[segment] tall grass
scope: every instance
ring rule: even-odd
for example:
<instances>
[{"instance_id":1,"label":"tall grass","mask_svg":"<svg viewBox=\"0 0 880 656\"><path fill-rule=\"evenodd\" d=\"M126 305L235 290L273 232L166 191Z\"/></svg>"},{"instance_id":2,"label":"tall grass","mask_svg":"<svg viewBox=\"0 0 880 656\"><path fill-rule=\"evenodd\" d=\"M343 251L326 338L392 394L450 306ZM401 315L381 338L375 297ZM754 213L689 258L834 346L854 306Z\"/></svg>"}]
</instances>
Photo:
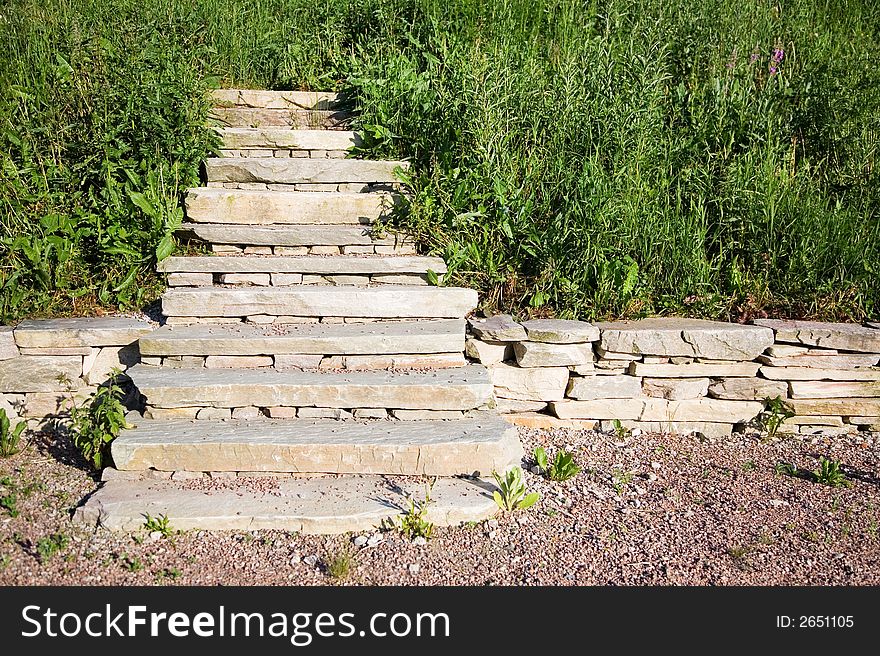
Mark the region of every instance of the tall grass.
<instances>
[{"instance_id":1,"label":"tall grass","mask_svg":"<svg viewBox=\"0 0 880 656\"><path fill-rule=\"evenodd\" d=\"M596 318L670 312L739 319L762 314L860 319L880 312L880 175L876 166L880 127L880 10L871 0L740 0L331 0L327 2L218 0L120 0L10 0L0 15L0 224L0 314L5 318L142 304L157 296L154 260L169 250L182 190L198 181L198 164L215 144L203 124L207 109L204 93L212 85L349 90L357 100L369 155L412 158L413 203L397 220L415 233L425 249L446 256L455 282L480 288L488 305L518 312Z\"/></svg>"}]
</instances>

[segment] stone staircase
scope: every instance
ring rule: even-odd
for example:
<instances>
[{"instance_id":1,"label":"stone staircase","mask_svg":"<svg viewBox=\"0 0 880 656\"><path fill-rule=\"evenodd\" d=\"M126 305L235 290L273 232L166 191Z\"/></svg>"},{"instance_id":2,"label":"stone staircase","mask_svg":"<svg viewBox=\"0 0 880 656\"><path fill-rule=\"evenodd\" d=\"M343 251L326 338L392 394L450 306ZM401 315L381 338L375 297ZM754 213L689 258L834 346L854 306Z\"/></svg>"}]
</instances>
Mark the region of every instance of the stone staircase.
<instances>
[{"instance_id":1,"label":"stone staircase","mask_svg":"<svg viewBox=\"0 0 880 656\"><path fill-rule=\"evenodd\" d=\"M169 258L159 265L170 285L161 302L166 324L139 340L141 362L127 371L144 398L145 409L111 445L115 469L106 471L103 485L77 512L77 519L127 531L144 525L144 514L167 515L175 529L231 529L274 528L322 533L367 529L406 510L408 496L424 499L428 477L439 477L432 487L428 517L438 525L477 520L493 515L496 509L486 475L518 463L523 453L515 430L496 414L492 383L485 367L465 361L465 315L478 304L475 290L429 285L447 271L441 258L418 256L406 237L381 231L375 224L400 198L395 170L407 163L346 159L347 149L358 143L334 94L227 90L217 92L215 113L223 143L220 157L206 161L207 187L189 190L182 233L206 243L214 255Z\"/></svg>"}]
</instances>

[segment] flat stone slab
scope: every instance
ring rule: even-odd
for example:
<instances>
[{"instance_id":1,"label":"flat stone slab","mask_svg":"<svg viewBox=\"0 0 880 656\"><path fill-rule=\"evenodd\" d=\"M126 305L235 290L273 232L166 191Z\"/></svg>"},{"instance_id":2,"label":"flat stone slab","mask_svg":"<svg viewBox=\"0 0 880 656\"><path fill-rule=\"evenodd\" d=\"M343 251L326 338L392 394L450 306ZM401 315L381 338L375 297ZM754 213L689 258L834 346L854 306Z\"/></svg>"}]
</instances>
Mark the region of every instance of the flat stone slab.
<instances>
[{"instance_id":1,"label":"flat stone slab","mask_svg":"<svg viewBox=\"0 0 880 656\"><path fill-rule=\"evenodd\" d=\"M563 401L550 403L551 412L556 416L563 419L629 420L655 422L703 422L736 424L749 422L763 410L763 403L751 401L732 401L706 398L674 401L656 398L645 399L615 399L584 401Z\"/></svg>"},{"instance_id":2,"label":"flat stone slab","mask_svg":"<svg viewBox=\"0 0 880 656\"><path fill-rule=\"evenodd\" d=\"M559 343L529 342L515 342L513 348L516 359L520 367L543 367L584 365L595 361L591 343Z\"/></svg>"},{"instance_id":3,"label":"flat stone slab","mask_svg":"<svg viewBox=\"0 0 880 656\"><path fill-rule=\"evenodd\" d=\"M642 382L642 390L646 396L671 400L683 400L699 398L706 396L711 380L707 378L644 378Z\"/></svg>"},{"instance_id":4,"label":"flat stone slab","mask_svg":"<svg viewBox=\"0 0 880 656\"><path fill-rule=\"evenodd\" d=\"M776 334L776 341L850 351L870 353L880 353L880 332L877 328L855 324L788 320L756 319L754 324L773 329Z\"/></svg>"},{"instance_id":5,"label":"flat stone slab","mask_svg":"<svg viewBox=\"0 0 880 656\"><path fill-rule=\"evenodd\" d=\"M350 123L351 116L346 112L334 110L318 110L295 108L270 108L238 106L214 107L210 112L209 116L212 120L225 126L236 127L284 127L296 129L337 129Z\"/></svg>"},{"instance_id":6,"label":"flat stone slab","mask_svg":"<svg viewBox=\"0 0 880 656\"><path fill-rule=\"evenodd\" d=\"M785 382L755 378L729 378L714 383L708 388L709 395L715 398L733 400L753 400L762 401L767 398L774 399L778 397L785 399L788 394L788 386Z\"/></svg>"},{"instance_id":7,"label":"flat stone slab","mask_svg":"<svg viewBox=\"0 0 880 656\"><path fill-rule=\"evenodd\" d=\"M304 246L327 245L339 246L358 245L394 245L396 239L392 236L378 238L371 235L370 226L328 225L247 225L200 223L185 223L180 226L179 232L190 233L211 244L255 245L270 246Z\"/></svg>"},{"instance_id":8,"label":"flat stone slab","mask_svg":"<svg viewBox=\"0 0 880 656\"><path fill-rule=\"evenodd\" d=\"M599 375L580 378L572 377L569 381L565 396L580 400L638 398L644 396L642 389L641 378L625 375Z\"/></svg>"},{"instance_id":9,"label":"flat stone slab","mask_svg":"<svg viewBox=\"0 0 880 656\"><path fill-rule=\"evenodd\" d=\"M294 287L274 288L175 288L167 290L162 298L162 311L166 316L195 317L242 317L254 315L317 317L418 318L460 318L475 308L478 302L477 290L449 287L386 285L371 287L302 285Z\"/></svg>"},{"instance_id":10,"label":"flat stone slab","mask_svg":"<svg viewBox=\"0 0 880 656\"><path fill-rule=\"evenodd\" d=\"M229 189L200 187L189 189L185 199L187 219L192 222L255 225L284 224L345 224L368 225L381 216L399 200L399 196L388 193L311 192L306 191L292 192Z\"/></svg>"},{"instance_id":11,"label":"flat stone slab","mask_svg":"<svg viewBox=\"0 0 880 656\"><path fill-rule=\"evenodd\" d=\"M537 319L524 322L522 326L525 330L530 341L560 344L591 342L598 341L600 336L598 328L592 324L580 321L553 319Z\"/></svg>"},{"instance_id":12,"label":"flat stone slab","mask_svg":"<svg viewBox=\"0 0 880 656\"><path fill-rule=\"evenodd\" d=\"M0 361L0 391L7 393L50 392L73 390L82 386L83 360L82 356L20 356Z\"/></svg>"},{"instance_id":13,"label":"flat stone slab","mask_svg":"<svg viewBox=\"0 0 880 656\"><path fill-rule=\"evenodd\" d=\"M773 332L768 328L686 318L649 318L633 321L606 322L597 324L601 333L600 345L606 351L661 356L686 356L725 360L752 360L773 343Z\"/></svg>"},{"instance_id":14,"label":"flat stone slab","mask_svg":"<svg viewBox=\"0 0 880 656\"><path fill-rule=\"evenodd\" d=\"M167 515L172 528L178 530L248 530L272 529L309 534L335 534L372 529L408 511L408 497L423 501L426 487L420 480L391 481L379 476L347 476L336 478L301 478L273 480L266 490L266 483L248 485L247 480L143 481L112 480L107 482L74 512L74 521L118 531L132 531L143 528L145 512L154 516ZM499 510L492 497L493 485L476 479L439 478L433 487L426 519L437 525L446 526L487 519Z\"/></svg>"},{"instance_id":15,"label":"flat stone slab","mask_svg":"<svg viewBox=\"0 0 880 656\"><path fill-rule=\"evenodd\" d=\"M139 337L152 331L155 327L146 321L133 318L121 317L98 317L96 318L68 318L41 320L26 320L19 324L14 331L16 343L19 347L34 348L122 346L135 342Z\"/></svg>"},{"instance_id":16,"label":"flat stone slab","mask_svg":"<svg viewBox=\"0 0 880 656\"><path fill-rule=\"evenodd\" d=\"M212 98L217 105L275 109L330 109L338 104L341 99L338 93L332 92L316 92L240 89L216 89L211 92Z\"/></svg>"},{"instance_id":17,"label":"flat stone slab","mask_svg":"<svg viewBox=\"0 0 880 656\"><path fill-rule=\"evenodd\" d=\"M820 355L806 354L787 357L759 356L758 361L772 367L802 367L832 369L842 369L868 367L876 366L880 361L880 354L876 353L870 354L839 354L833 351L828 355Z\"/></svg>"},{"instance_id":18,"label":"flat stone slab","mask_svg":"<svg viewBox=\"0 0 880 656\"><path fill-rule=\"evenodd\" d=\"M569 371L567 367L547 367L525 368L514 365L500 363L489 367L489 374L498 396L509 399L527 401L549 401L563 399L569 378Z\"/></svg>"},{"instance_id":19,"label":"flat stone slab","mask_svg":"<svg viewBox=\"0 0 880 656\"><path fill-rule=\"evenodd\" d=\"M253 128L227 127L218 129L222 140L222 148L236 150L247 149L333 150L346 150L363 142L353 131L339 130L302 130L274 127Z\"/></svg>"},{"instance_id":20,"label":"flat stone slab","mask_svg":"<svg viewBox=\"0 0 880 656\"><path fill-rule=\"evenodd\" d=\"M821 380L840 381L880 381L880 368L830 369L824 369L808 367L762 367L760 371L765 378L783 381L817 381Z\"/></svg>"},{"instance_id":21,"label":"flat stone slab","mask_svg":"<svg viewBox=\"0 0 880 656\"><path fill-rule=\"evenodd\" d=\"M843 416L880 416L880 398L830 398L826 399L791 399L787 402L792 408L796 415L803 416L819 415L824 416L832 415Z\"/></svg>"},{"instance_id":22,"label":"flat stone slab","mask_svg":"<svg viewBox=\"0 0 880 656\"><path fill-rule=\"evenodd\" d=\"M219 325L163 326L140 340L141 354L147 356L203 355L208 356L296 355L362 355L444 353L462 351L464 343L464 321L460 319L401 322L373 322L365 324L311 324L259 325L249 324Z\"/></svg>"},{"instance_id":23,"label":"flat stone slab","mask_svg":"<svg viewBox=\"0 0 880 656\"><path fill-rule=\"evenodd\" d=\"M509 315L495 315L487 319L473 318L469 318L469 325L476 336L480 339L485 341L508 342L523 341L528 339L525 329Z\"/></svg>"},{"instance_id":24,"label":"flat stone slab","mask_svg":"<svg viewBox=\"0 0 880 656\"><path fill-rule=\"evenodd\" d=\"M471 475L476 471L487 476L494 470L504 471L521 460L523 453L516 431L497 416L481 419L461 419L449 421L378 421L364 422L327 420L135 421L135 427L122 433L112 444L111 451L116 468L122 470L294 472L301 473L422 475L435 476Z\"/></svg>"},{"instance_id":25,"label":"flat stone slab","mask_svg":"<svg viewBox=\"0 0 880 656\"><path fill-rule=\"evenodd\" d=\"M237 182L278 184L329 183L393 183L398 181L394 173L397 168L408 169L408 163L403 161L358 160L354 159L279 158L209 158L204 161L208 182Z\"/></svg>"},{"instance_id":26,"label":"flat stone slab","mask_svg":"<svg viewBox=\"0 0 880 656\"><path fill-rule=\"evenodd\" d=\"M793 381L789 383L790 393L791 398L818 399L844 398L855 397L880 397L880 380L872 381L843 382L831 381Z\"/></svg>"},{"instance_id":27,"label":"flat stone slab","mask_svg":"<svg viewBox=\"0 0 880 656\"><path fill-rule=\"evenodd\" d=\"M158 264L158 270L168 273L178 272L195 273L295 273L314 275L362 275L385 274L422 274L430 270L440 275L447 273L447 266L441 258L424 256L358 256L339 255L335 256L227 256L218 257L184 256L169 257Z\"/></svg>"},{"instance_id":28,"label":"flat stone slab","mask_svg":"<svg viewBox=\"0 0 880 656\"><path fill-rule=\"evenodd\" d=\"M0 326L0 360L4 360L16 357L19 355L19 350L16 344L12 326Z\"/></svg>"},{"instance_id":29,"label":"flat stone slab","mask_svg":"<svg viewBox=\"0 0 880 656\"><path fill-rule=\"evenodd\" d=\"M486 404L492 397L492 387L486 369L480 365L443 369L426 372L384 371L332 372L280 371L266 368L256 369L170 369L139 364L127 372L146 399L149 406L161 408L207 406L235 408L248 406L267 407L280 406L338 408L386 408L428 410L471 410Z\"/></svg>"},{"instance_id":30,"label":"flat stone slab","mask_svg":"<svg viewBox=\"0 0 880 656\"><path fill-rule=\"evenodd\" d=\"M761 364L752 362L744 362L725 364L703 363L675 364L649 364L638 362L634 362L629 365L629 371L631 375L658 378L693 378L712 377L716 378L727 377L756 377Z\"/></svg>"}]
</instances>

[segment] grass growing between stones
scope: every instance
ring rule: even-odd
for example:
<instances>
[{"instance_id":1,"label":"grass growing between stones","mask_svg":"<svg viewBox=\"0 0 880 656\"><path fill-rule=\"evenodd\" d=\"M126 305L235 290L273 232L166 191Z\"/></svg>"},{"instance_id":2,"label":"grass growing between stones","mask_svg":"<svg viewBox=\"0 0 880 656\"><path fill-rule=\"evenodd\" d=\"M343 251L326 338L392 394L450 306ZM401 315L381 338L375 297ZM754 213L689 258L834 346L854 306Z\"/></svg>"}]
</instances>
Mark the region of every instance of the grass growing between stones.
<instances>
[{"instance_id":1,"label":"grass growing between stones","mask_svg":"<svg viewBox=\"0 0 880 656\"><path fill-rule=\"evenodd\" d=\"M448 282L480 288L488 307L583 318L669 313L740 319L765 314L857 319L878 314L880 259L880 174L876 163L880 112L880 6L866 0L841 3L624 0L353 0L342 2L211 0L124 0L111 4L88 0L11 0L0 27L0 226L0 318L100 311L110 306L136 307L155 299L162 286L152 270L156 259L170 252L182 190L198 182L198 165L216 143L202 126L209 106L203 92L215 85L350 91L362 110L358 125L367 135L366 156L411 158L412 205L397 221L414 231L425 249L446 256L451 271Z\"/></svg>"}]
</instances>

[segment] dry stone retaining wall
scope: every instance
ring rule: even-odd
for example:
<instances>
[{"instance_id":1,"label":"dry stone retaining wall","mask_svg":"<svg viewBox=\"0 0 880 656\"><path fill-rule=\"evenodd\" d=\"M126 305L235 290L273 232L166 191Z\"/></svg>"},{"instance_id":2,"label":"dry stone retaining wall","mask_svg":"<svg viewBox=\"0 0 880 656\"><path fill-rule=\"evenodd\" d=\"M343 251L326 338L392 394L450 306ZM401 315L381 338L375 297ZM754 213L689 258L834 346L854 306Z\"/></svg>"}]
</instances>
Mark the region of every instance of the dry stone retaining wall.
<instances>
[{"instance_id":1,"label":"dry stone retaining wall","mask_svg":"<svg viewBox=\"0 0 880 656\"><path fill-rule=\"evenodd\" d=\"M81 318L25 321L16 327L0 326L0 405L13 422L23 419L32 419L39 423L68 416L71 403L80 403L108 379L114 367L124 371L140 361L137 338L152 331L154 326L142 319L114 318Z\"/></svg>"},{"instance_id":2,"label":"dry stone retaining wall","mask_svg":"<svg viewBox=\"0 0 880 656\"><path fill-rule=\"evenodd\" d=\"M780 398L795 414L782 424L787 432L834 434L880 428L880 331L877 324L860 325L757 319L752 326L691 319L660 318L592 324L572 321L536 320L518 323L508 316L500 315L485 319L471 319L465 355L489 367L499 410L521 425L612 429L616 420L625 427L650 431L695 432L718 437L755 421L765 409L765 400Z\"/></svg>"}]
</instances>

